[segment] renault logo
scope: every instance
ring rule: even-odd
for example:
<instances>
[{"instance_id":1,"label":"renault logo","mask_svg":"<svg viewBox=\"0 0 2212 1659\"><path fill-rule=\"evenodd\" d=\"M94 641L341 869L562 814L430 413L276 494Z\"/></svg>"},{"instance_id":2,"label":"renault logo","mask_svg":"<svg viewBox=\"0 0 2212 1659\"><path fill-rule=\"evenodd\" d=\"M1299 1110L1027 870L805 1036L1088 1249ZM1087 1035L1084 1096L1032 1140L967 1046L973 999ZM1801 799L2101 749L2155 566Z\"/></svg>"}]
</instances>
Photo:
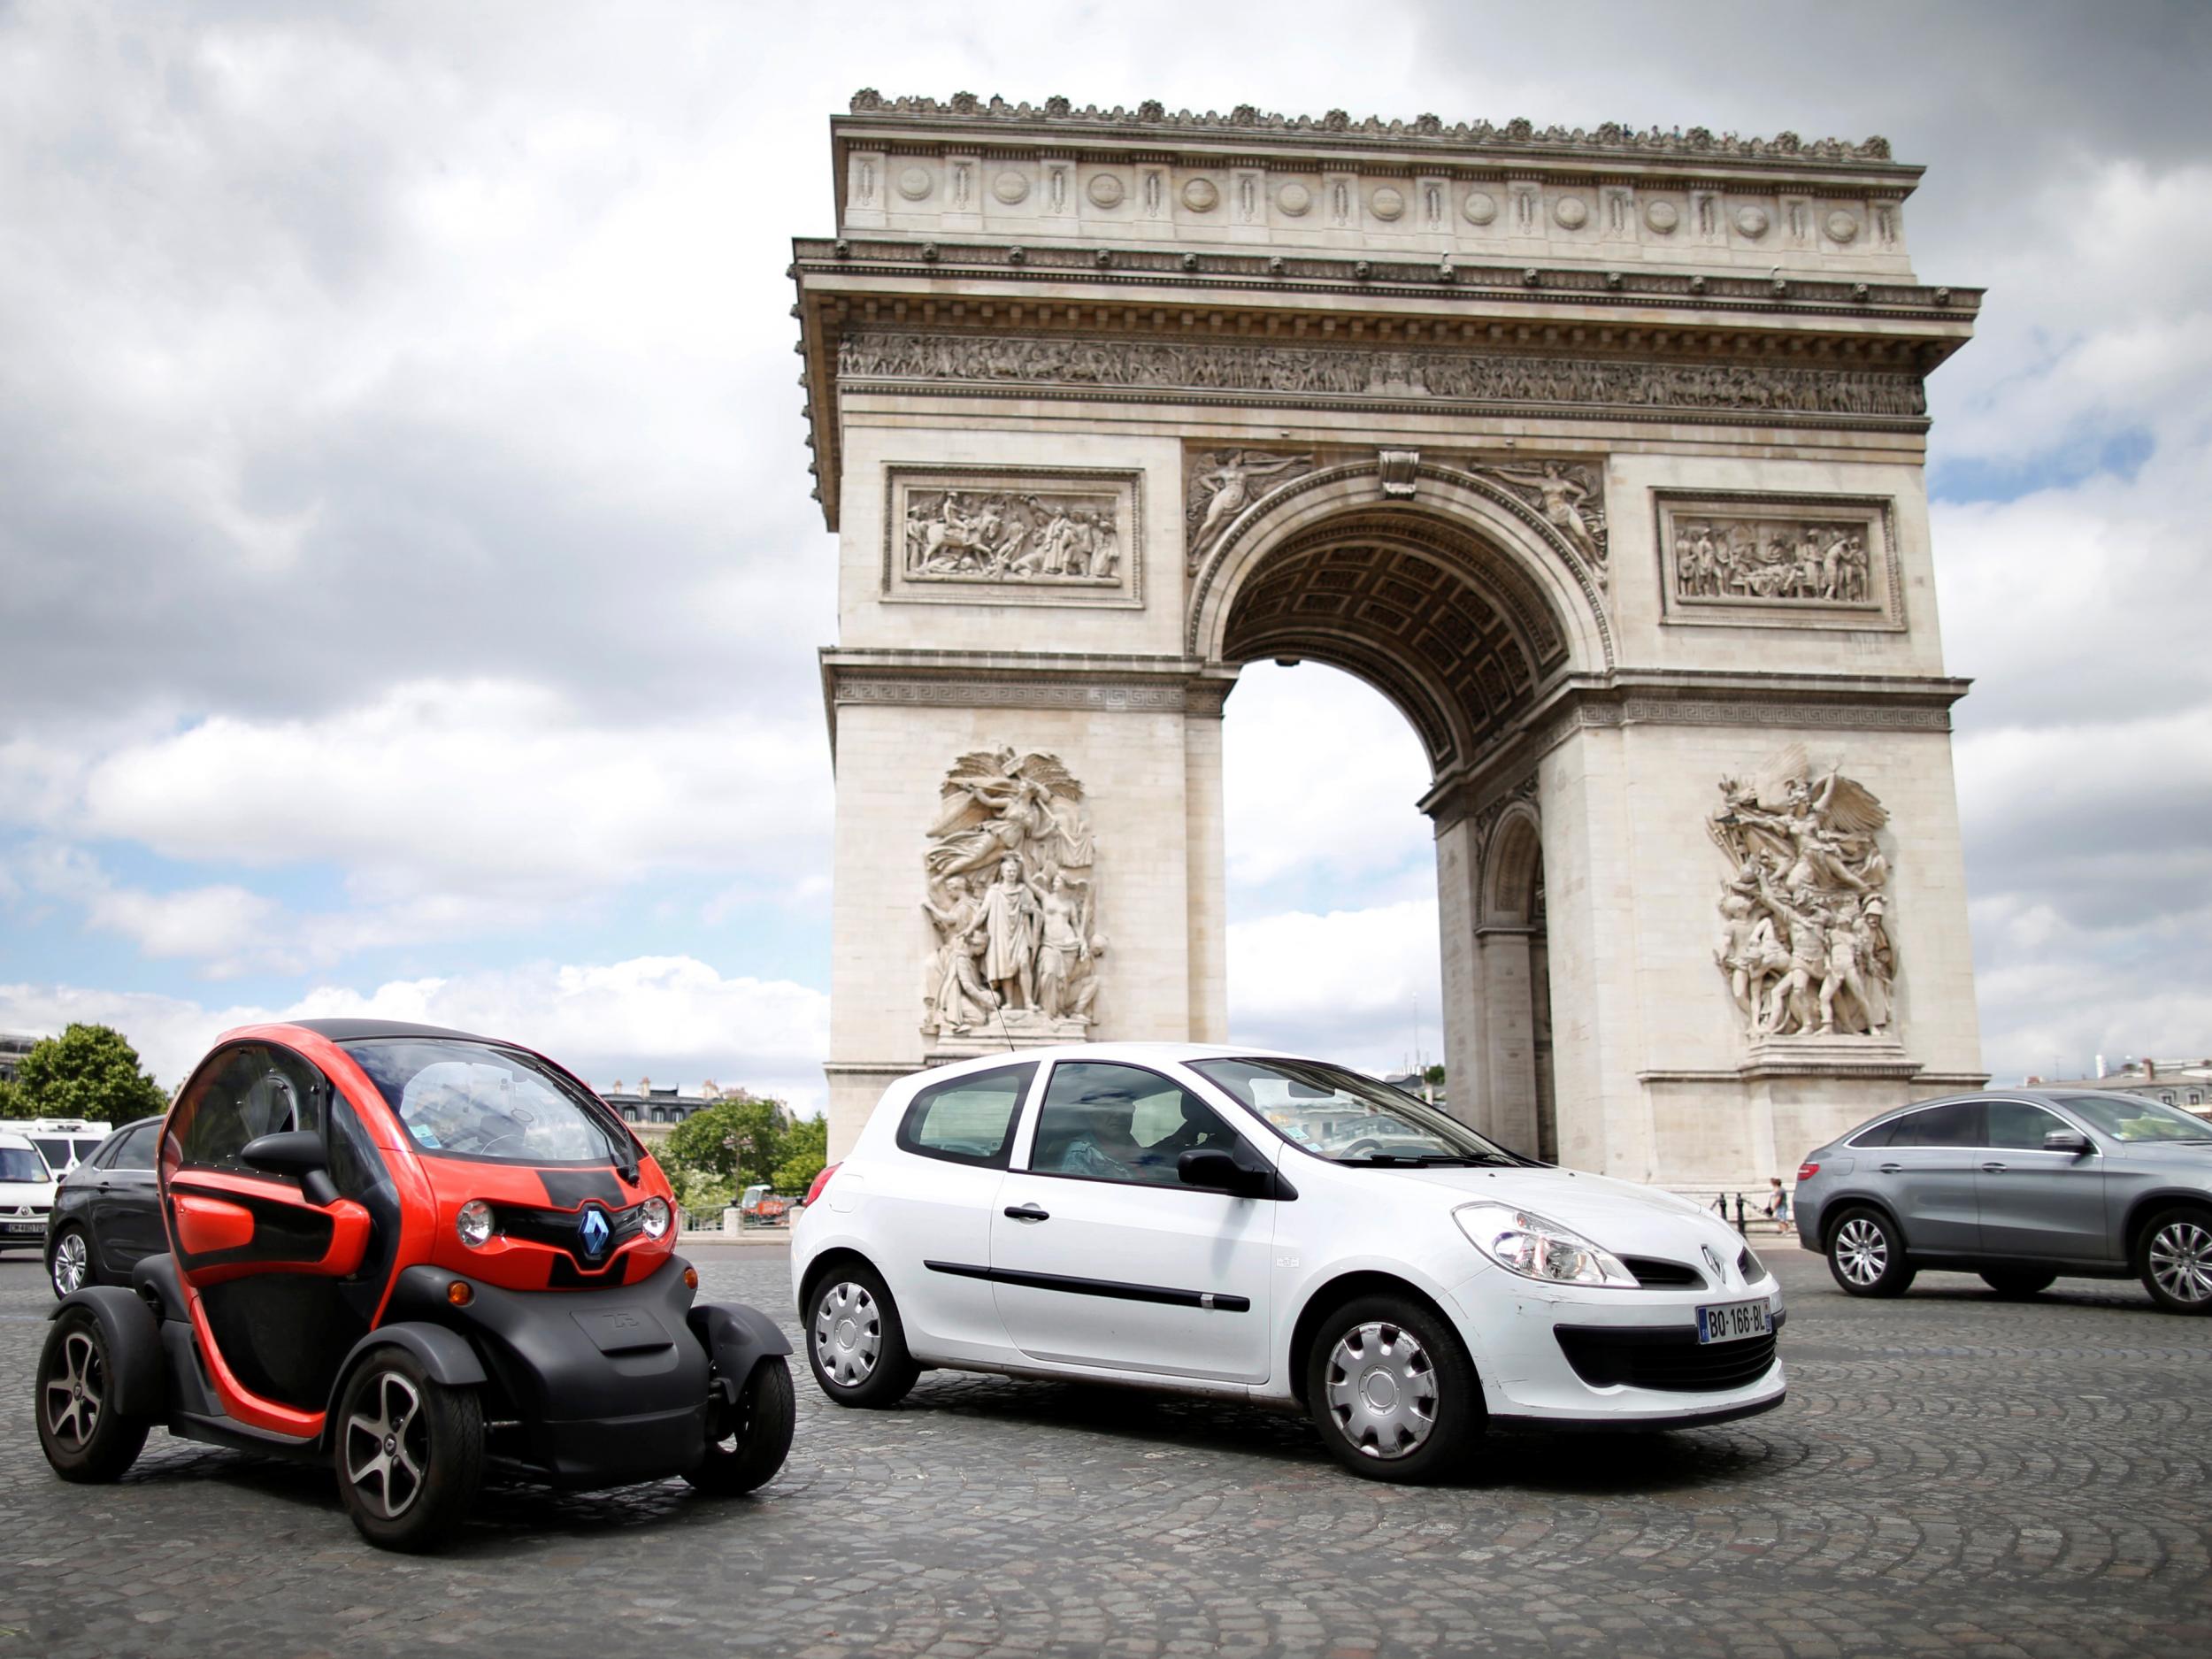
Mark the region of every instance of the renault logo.
<instances>
[{"instance_id":1,"label":"renault logo","mask_svg":"<svg viewBox=\"0 0 2212 1659\"><path fill-rule=\"evenodd\" d=\"M1701 1248L1703 1257L1717 1282L1724 1285L1728 1281L1722 1260L1709 1245L1701 1245Z\"/></svg>"},{"instance_id":2,"label":"renault logo","mask_svg":"<svg viewBox=\"0 0 2212 1659\"><path fill-rule=\"evenodd\" d=\"M605 1251L612 1232L606 1212L595 1205L585 1209L579 1224L579 1236L584 1256L595 1257Z\"/></svg>"}]
</instances>

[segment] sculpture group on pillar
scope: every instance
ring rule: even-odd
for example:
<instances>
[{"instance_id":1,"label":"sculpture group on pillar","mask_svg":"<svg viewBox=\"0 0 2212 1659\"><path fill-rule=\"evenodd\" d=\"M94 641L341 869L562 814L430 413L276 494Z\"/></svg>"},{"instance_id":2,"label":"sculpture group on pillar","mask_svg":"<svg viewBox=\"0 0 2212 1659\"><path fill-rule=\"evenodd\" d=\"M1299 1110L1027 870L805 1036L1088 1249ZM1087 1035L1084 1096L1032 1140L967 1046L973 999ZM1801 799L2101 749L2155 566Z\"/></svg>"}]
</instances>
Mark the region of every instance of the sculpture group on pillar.
<instances>
[{"instance_id":1,"label":"sculpture group on pillar","mask_svg":"<svg viewBox=\"0 0 2212 1659\"><path fill-rule=\"evenodd\" d=\"M923 1033L943 1040L976 1033L1006 1041L1056 1041L1088 1035L1099 988L1097 968L1108 942L1097 930L1094 843L1079 784L1056 756L1004 749L962 756L949 773L942 789L943 809L928 833L923 910L936 935L925 976Z\"/></svg>"},{"instance_id":2,"label":"sculpture group on pillar","mask_svg":"<svg viewBox=\"0 0 2212 1659\"><path fill-rule=\"evenodd\" d=\"M1888 815L1872 794L1834 765L1814 776L1801 746L1792 745L1753 780L1722 779L1723 804L1709 818L1709 832L1736 868L1719 900L1723 927L1714 953L1750 1038L1888 1034L1893 1023L1896 952L1886 924L1887 862L1876 840Z\"/></svg>"}]
</instances>

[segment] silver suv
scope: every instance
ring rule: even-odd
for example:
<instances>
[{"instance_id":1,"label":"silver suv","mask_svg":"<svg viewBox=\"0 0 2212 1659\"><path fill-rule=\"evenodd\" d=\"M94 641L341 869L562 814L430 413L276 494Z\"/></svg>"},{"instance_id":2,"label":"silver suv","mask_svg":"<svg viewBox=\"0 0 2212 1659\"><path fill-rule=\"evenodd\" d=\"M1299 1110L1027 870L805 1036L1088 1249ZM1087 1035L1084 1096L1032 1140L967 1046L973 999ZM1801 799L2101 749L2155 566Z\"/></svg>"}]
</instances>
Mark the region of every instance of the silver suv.
<instances>
[{"instance_id":1,"label":"silver suv","mask_svg":"<svg viewBox=\"0 0 2212 1659\"><path fill-rule=\"evenodd\" d=\"M2120 1093L2018 1091L1925 1102L1889 1113L1810 1153L1797 1175L1795 1223L1803 1245L1824 1253L1838 1285L1855 1296L1901 1295L1922 1268L1975 1271L2002 1295L2035 1295L2062 1275L2139 1279L2160 1306L2179 1313L2212 1312L2212 1124L2162 1103Z\"/></svg>"}]
</instances>

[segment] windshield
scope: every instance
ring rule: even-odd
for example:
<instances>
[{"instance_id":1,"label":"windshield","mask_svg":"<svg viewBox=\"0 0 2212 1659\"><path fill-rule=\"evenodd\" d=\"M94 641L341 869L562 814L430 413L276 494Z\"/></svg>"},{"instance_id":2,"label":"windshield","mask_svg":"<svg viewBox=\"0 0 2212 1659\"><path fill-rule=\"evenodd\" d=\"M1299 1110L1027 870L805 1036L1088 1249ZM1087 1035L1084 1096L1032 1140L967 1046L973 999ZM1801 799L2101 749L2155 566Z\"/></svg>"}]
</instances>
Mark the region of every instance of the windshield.
<instances>
[{"instance_id":1,"label":"windshield","mask_svg":"<svg viewBox=\"0 0 2212 1659\"><path fill-rule=\"evenodd\" d=\"M372 1039L341 1044L376 1085L419 1150L427 1154L527 1164L583 1164L630 1165L635 1156L626 1136L615 1130L606 1109L567 1079L527 1055L488 1045L444 1040Z\"/></svg>"},{"instance_id":2,"label":"windshield","mask_svg":"<svg viewBox=\"0 0 2212 1659\"><path fill-rule=\"evenodd\" d=\"M1302 1060L1227 1059L1192 1061L1189 1068L1218 1085L1302 1149L1340 1164L1397 1166L1474 1164L1518 1164L1523 1162L1432 1106L1379 1082L1333 1065Z\"/></svg>"},{"instance_id":3,"label":"windshield","mask_svg":"<svg viewBox=\"0 0 2212 1659\"><path fill-rule=\"evenodd\" d=\"M36 1152L25 1148L0 1148L0 1181L44 1185L51 1179L48 1169Z\"/></svg>"},{"instance_id":4,"label":"windshield","mask_svg":"<svg viewBox=\"0 0 2212 1659\"><path fill-rule=\"evenodd\" d=\"M2059 1100L2100 1131L2123 1142L2212 1141L2212 1123L2163 1103L2122 1092L2060 1095Z\"/></svg>"}]
</instances>

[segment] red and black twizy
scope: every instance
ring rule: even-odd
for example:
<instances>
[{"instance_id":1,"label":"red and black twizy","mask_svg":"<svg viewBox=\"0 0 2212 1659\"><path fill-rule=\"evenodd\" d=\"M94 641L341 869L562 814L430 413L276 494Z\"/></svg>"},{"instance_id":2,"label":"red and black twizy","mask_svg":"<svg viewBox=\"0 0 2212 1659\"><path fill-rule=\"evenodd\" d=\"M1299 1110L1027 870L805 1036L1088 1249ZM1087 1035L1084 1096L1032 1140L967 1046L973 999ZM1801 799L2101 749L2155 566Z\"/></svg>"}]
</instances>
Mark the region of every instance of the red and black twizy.
<instances>
[{"instance_id":1,"label":"red and black twizy","mask_svg":"<svg viewBox=\"0 0 2212 1659\"><path fill-rule=\"evenodd\" d=\"M697 1272L674 1253L675 1216L666 1178L620 1120L588 1087L544 1057L509 1044L428 1027L356 1018L250 1026L227 1034L196 1070L163 1124L157 1181L168 1250L139 1262L130 1287L86 1286L60 1302L36 1375L38 1432L50 1463L65 1480L112 1481L131 1466L154 1425L195 1440L334 1465L346 1510L372 1544L407 1551L435 1548L457 1528L488 1470L578 1489L680 1476L710 1494L743 1494L770 1479L787 1455L795 1415L786 1340L772 1319L748 1306L695 1303Z\"/></svg>"}]
</instances>

